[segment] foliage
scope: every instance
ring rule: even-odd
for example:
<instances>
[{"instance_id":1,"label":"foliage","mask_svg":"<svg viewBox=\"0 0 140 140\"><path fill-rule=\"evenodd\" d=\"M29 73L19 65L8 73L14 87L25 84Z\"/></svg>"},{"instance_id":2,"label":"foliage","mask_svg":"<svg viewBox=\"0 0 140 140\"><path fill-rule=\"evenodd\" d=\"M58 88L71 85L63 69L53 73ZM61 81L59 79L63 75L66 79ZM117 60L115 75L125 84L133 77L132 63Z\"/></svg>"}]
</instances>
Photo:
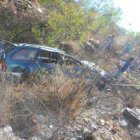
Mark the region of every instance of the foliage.
<instances>
[{"instance_id":1,"label":"foliage","mask_svg":"<svg viewBox=\"0 0 140 140\"><path fill-rule=\"evenodd\" d=\"M113 23L119 20L120 10L115 8L111 0L104 1L102 0L96 1L98 0L75 0L77 1L71 0L40 0L41 8L44 9L42 15L39 15L33 11L28 11L28 9L25 11L15 11L12 4L9 2L5 7L5 4L2 4L0 10L0 39L6 39L10 41L16 42L20 42L35 43L44 44L52 46L57 46L60 42L65 41L70 41L77 40L83 42L90 38L93 38L95 34L107 34L110 29L117 30ZM31 16L29 16L31 12Z\"/></svg>"},{"instance_id":2,"label":"foliage","mask_svg":"<svg viewBox=\"0 0 140 140\"><path fill-rule=\"evenodd\" d=\"M43 44L47 43L48 45L55 46L61 42L65 40L65 41L74 40L79 40L82 42L86 40L87 38L91 38L98 32L103 34L109 31L111 27L113 31L114 30L118 30L117 29L115 25L115 29L112 23L118 21L121 13L120 9L114 7L112 0L107 0L106 2L102 0L97 1L95 0L92 1L88 0L82 0L78 1L66 0L65 1L59 0L53 0L55 1L47 0L40 0L41 4L43 4L48 10L49 8L49 18L47 19L47 23L45 24L45 28L40 28L40 26L38 22L32 29L32 30L34 34L38 39ZM45 35L45 40L43 39L44 37Z\"/></svg>"},{"instance_id":3,"label":"foliage","mask_svg":"<svg viewBox=\"0 0 140 140\"><path fill-rule=\"evenodd\" d=\"M37 44L37 40L35 39L31 30L35 20L38 18L34 16L30 17L28 15L28 11L24 12L19 12L15 13L15 9L13 9L13 5L11 3L3 4L5 3L0 3L0 39L3 39L15 42L31 42L29 43L36 42Z\"/></svg>"},{"instance_id":4,"label":"foliage","mask_svg":"<svg viewBox=\"0 0 140 140\"><path fill-rule=\"evenodd\" d=\"M32 31L37 36L35 37L40 38L40 36L44 36L45 35L44 32L48 34L46 34L46 38L47 44L48 44L52 46L56 46L57 43L62 41L65 40L69 40L80 39L78 38L84 39L85 33L85 15L84 11L76 2L72 2L66 3L65 1L59 0L55 0L51 2L50 0L45 1L51 5L51 7L55 7L55 9L51 9L50 7L49 17L45 26L45 29L44 27L40 29L38 24L34 27Z\"/></svg>"},{"instance_id":5,"label":"foliage","mask_svg":"<svg viewBox=\"0 0 140 140\"><path fill-rule=\"evenodd\" d=\"M122 13L121 9L114 6L114 2L111 0L105 0L107 1L101 0L83 0L78 0L79 3L85 8L87 12L86 14L87 20L87 24L89 31L89 33L93 33L90 35L92 36L97 33L101 34L105 34L105 33L109 32L110 29L118 30L117 26L116 25L114 29L114 24L112 23L116 23L115 24L120 20L120 16Z\"/></svg>"}]
</instances>

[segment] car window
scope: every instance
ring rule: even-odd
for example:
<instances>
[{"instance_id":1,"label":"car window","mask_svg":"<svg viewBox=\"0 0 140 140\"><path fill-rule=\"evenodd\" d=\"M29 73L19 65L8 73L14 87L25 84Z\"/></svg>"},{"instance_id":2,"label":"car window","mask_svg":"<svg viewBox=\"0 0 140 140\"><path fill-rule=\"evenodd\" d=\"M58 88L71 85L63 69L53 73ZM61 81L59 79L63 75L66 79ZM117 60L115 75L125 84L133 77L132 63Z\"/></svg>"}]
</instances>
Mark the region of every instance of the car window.
<instances>
[{"instance_id":1,"label":"car window","mask_svg":"<svg viewBox=\"0 0 140 140\"><path fill-rule=\"evenodd\" d=\"M58 60L59 62L61 58L60 57L59 53L46 51L41 51L40 54L40 59L41 63L58 63Z\"/></svg>"},{"instance_id":2,"label":"car window","mask_svg":"<svg viewBox=\"0 0 140 140\"><path fill-rule=\"evenodd\" d=\"M57 62L61 61L61 59L59 53L51 52L50 57L50 63L59 63Z\"/></svg>"},{"instance_id":3,"label":"car window","mask_svg":"<svg viewBox=\"0 0 140 140\"><path fill-rule=\"evenodd\" d=\"M27 48L29 49L25 48L27 49L22 49L15 53L12 57L12 59L19 60L33 61L34 60L36 55L38 51L36 50L31 49Z\"/></svg>"},{"instance_id":4,"label":"car window","mask_svg":"<svg viewBox=\"0 0 140 140\"><path fill-rule=\"evenodd\" d=\"M49 61L50 57L50 53L46 51L41 51L40 54L40 59L41 63L49 63L50 59Z\"/></svg>"}]
</instances>

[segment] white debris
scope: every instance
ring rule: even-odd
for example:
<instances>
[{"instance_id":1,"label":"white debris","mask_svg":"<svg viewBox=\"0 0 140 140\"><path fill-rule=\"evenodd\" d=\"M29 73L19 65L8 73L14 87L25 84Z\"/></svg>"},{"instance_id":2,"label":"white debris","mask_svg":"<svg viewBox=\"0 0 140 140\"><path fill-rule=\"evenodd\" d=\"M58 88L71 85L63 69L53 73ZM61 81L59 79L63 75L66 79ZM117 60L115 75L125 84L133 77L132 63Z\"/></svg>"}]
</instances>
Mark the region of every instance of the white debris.
<instances>
[{"instance_id":1,"label":"white debris","mask_svg":"<svg viewBox=\"0 0 140 140\"><path fill-rule=\"evenodd\" d=\"M42 13L42 9L41 8L37 8L38 12Z\"/></svg>"},{"instance_id":2,"label":"white debris","mask_svg":"<svg viewBox=\"0 0 140 140\"><path fill-rule=\"evenodd\" d=\"M50 129L53 129L54 128L53 125L50 125Z\"/></svg>"},{"instance_id":3,"label":"white debris","mask_svg":"<svg viewBox=\"0 0 140 140\"><path fill-rule=\"evenodd\" d=\"M4 133L11 132L12 132L12 128L9 126L8 126L4 128L3 131Z\"/></svg>"},{"instance_id":4,"label":"white debris","mask_svg":"<svg viewBox=\"0 0 140 140\"><path fill-rule=\"evenodd\" d=\"M120 125L125 127L128 126L128 123L124 118L121 122L120 120Z\"/></svg>"}]
</instances>

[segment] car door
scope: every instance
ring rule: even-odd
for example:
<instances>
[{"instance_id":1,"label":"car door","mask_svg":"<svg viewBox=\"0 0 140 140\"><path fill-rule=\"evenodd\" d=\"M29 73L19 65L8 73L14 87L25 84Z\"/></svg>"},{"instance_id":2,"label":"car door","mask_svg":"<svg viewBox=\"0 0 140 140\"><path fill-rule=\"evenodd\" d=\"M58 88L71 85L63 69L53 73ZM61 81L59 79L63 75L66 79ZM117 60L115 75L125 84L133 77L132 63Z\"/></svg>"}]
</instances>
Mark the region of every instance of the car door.
<instances>
[{"instance_id":1,"label":"car door","mask_svg":"<svg viewBox=\"0 0 140 140\"><path fill-rule=\"evenodd\" d=\"M44 71L45 69L45 71L50 73L55 71L56 70L56 66L59 62L61 58L60 57L59 53L57 52L53 52L49 51L41 50L38 56L37 61L39 65L41 71Z\"/></svg>"},{"instance_id":2,"label":"car door","mask_svg":"<svg viewBox=\"0 0 140 140\"><path fill-rule=\"evenodd\" d=\"M35 60L39 51L37 50L39 49L36 49L28 47L22 47L18 48L15 50L9 53L6 57L6 65L9 70L15 72L21 72L23 71L34 72L37 68L38 67L36 62Z\"/></svg>"}]
</instances>

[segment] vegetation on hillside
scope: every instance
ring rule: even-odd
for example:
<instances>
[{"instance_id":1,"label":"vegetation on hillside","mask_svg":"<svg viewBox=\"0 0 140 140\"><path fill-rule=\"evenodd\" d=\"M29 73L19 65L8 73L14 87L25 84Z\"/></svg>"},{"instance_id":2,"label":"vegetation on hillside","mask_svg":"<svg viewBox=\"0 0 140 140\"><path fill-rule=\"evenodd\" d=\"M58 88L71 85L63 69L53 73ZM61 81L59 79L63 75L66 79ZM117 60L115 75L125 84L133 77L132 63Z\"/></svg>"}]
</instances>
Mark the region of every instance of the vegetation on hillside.
<instances>
[{"instance_id":1,"label":"vegetation on hillside","mask_svg":"<svg viewBox=\"0 0 140 140\"><path fill-rule=\"evenodd\" d=\"M111 32L115 32L119 29L114 23L118 21L121 13L120 9L116 9L111 1L112 0L108 0L105 2L101 0L97 2L98 1L80 0L82 1L64 0L53 0L55 1L47 0L40 0L39 3L41 4L40 8L44 10L41 13L37 12L38 8L34 6L34 11L27 7L23 8L24 6L16 8L17 5L13 2L15 1L13 0L8 3L0 2L0 27L1 31L0 34L0 38L15 42L24 42L44 44L53 46L57 46L60 42L65 41L78 40L82 42L89 38L95 37L94 36L99 33L105 35ZM31 4L34 5L34 3Z\"/></svg>"},{"instance_id":2,"label":"vegetation on hillside","mask_svg":"<svg viewBox=\"0 0 140 140\"><path fill-rule=\"evenodd\" d=\"M19 81L11 80L3 75L0 75L0 107L1 111L0 116L0 127L10 125L14 131L15 134L22 138L29 138L33 136L41 137L44 139L59 139L59 137L68 135L63 131L61 134L61 128L68 130L73 130L74 136L71 132L69 135L74 138L75 134L85 135L86 131L86 127L90 127L91 122L87 120L83 116L86 110L92 122L97 122L97 126L93 125L90 129L93 130L87 135L96 134L102 137L104 133L101 134L97 131L109 125L109 138L116 133L124 140L124 134L122 133L123 127L118 129L114 129L117 121L119 123L122 118L120 116L121 112L124 107L136 107L133 103L139 92L139 78L136 71L130 75L124 75L124 84L116 84L113 78L107 81L105 89L104 81L98 82L97 81L101 80L96 77L91 81L82 75L79 79L73 77L69 77L63 74L62 69L51 74L50 74L42 70L43 75L34 73L31 73L26 77L24 73ZM140 43L140 33L128 32L118 27L116 23L120 20L121 10L114 7L113 0L31 0L33 1L26 0L22 1L18 0L4 0L0 2L0 40L2 39L10 41L14 43L25 43L42 44L60 48L67 52L68 54L77 55L80 60L86 60L94 62L98 69L101 67L109 73L115 68L118 63L118 59L126 59L119 56L124 47L127 40L134 44L135 49ZM102 51L99 46L110 34L114 34L115 38L111 49L109 52L107 49ZM136 48L133 52L126 57L132 56L139 57L139 53ZM80 128L77 124L76 116L78 116L84 118L84 121L80 117L82 124ZM65 129L64 125L71 123L72 127ZM106 120L113 121L116 123L110 124L103 121ZM94 40L98 45L96 46L92 45L88 46ZM99 83L104 88L101 92L98 86ZM75 126L70 122L76 121ZM71 70L72 66L66 66ZM99 42L95 40L99 38ZM136 103L140 103L138 99ZM75 127L76 125L76 129L70 129ZM83 125L85 121L87 124ZM5 131L7 136L7 131Z\"/></svg>"}]
</instances>

